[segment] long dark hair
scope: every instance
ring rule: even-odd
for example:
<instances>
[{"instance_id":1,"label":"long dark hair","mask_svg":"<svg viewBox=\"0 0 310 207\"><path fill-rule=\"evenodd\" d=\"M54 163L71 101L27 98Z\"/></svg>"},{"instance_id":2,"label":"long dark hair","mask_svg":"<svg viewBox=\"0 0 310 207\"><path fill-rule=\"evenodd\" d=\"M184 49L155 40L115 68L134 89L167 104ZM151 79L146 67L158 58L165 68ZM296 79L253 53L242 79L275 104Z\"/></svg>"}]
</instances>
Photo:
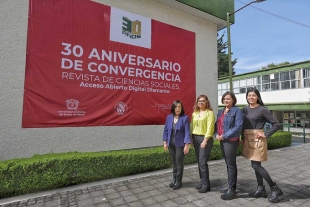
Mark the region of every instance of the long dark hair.
<instances>
[{"instance_id":1,"label":"long dark hair","mask_svg":"<svg viewBox=\"0 0 310 207\"><path fill-rule=\"evenodd\" d=\"M175 109L178 103L179 104L180 102L181 106L181 111L180 116L184 115L185 113L185 112L182 102L179 100L175 100L172 105L171 108L171 112L174 116L175 114Z\"/></svg>"},{"instance_id":2,"label":"long dark hair","mask_svg":"<svg viewBox=\"0 0 310 207\"><path fill-rule=\"evenodd\" d=\"M261 97L260 92L255 88L252 88L248 89L248 90L246 94L246 99L249 105L249 103L247 99L249 91L250 92L254 92L257 96L258 100L257 98L257 103L263 106L264 106L264 104Z\"/></svg>"}]
</instances>

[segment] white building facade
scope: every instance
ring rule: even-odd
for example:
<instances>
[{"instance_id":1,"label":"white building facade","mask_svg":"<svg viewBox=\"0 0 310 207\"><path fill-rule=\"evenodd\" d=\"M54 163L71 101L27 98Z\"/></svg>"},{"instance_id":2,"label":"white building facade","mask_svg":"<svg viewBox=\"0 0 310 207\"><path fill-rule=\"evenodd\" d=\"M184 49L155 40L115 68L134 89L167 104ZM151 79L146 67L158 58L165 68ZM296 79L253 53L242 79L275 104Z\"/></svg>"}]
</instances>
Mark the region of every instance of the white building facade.
<instances>
[{"instance_id":1,"label":"white building facade","mask_svg":"<svg viewBox=\"0 0 310 207\"><path fill-rule=\"evenodd\" d=\"M293 132L303 132L304 128L306 133L310 133L310 61L306 61L304 62L296 63L264 70L260 70L253 72L233 76L233 92L235 93L237 100L237 105L241 107L242 106L247 105L246 96L247 89L255 87L259 90L263 101L267 108L272 111L282 125L284 130L289 130ZM220 107L223 107L221 100L222 94L229 90L229 79L219 79L218 90L218 102Z\"/></svg>"}]
</instances>

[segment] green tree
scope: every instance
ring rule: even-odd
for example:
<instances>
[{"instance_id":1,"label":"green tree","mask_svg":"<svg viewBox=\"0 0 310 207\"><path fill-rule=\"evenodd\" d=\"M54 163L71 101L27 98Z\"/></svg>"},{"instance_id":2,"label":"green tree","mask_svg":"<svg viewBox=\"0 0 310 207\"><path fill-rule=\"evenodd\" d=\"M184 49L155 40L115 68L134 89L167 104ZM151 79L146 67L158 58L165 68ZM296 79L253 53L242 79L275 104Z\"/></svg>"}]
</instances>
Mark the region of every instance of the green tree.
<instances>
[{"instance_id":1,"label":"green tree","mask_svg":"<svg viewBox=\"0 0 310 207\"><path fill-rule=\"evenodd\" d=\"M260 69L263 70L275 67L287 65L291 64L291 63L286 61L286 62L279 63L277 64L271 63L266 66L264 66Z\"/></svg>"},{"instance_id":2,"label":"green tree","mask_svg":"<svg viewBox=\"0 0 310 207\"><path fill-rule=\"evenodd\" d=\"M228 55L227 53L228 43L223 41L224 34L225 33L223 33L220 38L217 39L218 58L218 77L228 77L229 75ZM232 60L232 74L235 75L234 66L237 62L237 59L233 59L235 60Z\"/></svg>"}]
</instances>

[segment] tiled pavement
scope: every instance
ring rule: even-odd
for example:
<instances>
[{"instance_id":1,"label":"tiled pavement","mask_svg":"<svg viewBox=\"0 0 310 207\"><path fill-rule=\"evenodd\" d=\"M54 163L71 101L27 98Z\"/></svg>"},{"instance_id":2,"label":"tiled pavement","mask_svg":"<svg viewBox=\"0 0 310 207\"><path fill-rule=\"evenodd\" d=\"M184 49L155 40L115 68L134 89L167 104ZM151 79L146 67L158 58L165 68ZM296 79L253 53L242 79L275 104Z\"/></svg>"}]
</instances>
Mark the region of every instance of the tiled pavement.
<instances>
[{"instance_id":1,"label":"tiled pavement","mask_svg":"<svg viewBox=\"0 0 310 207\"><path fill-rule=\"evenodd\" d=\"M269 206L310 206L310 144L300 144L295 146L269 151L269 160L263 164L279 187L283 190L284 194L283 198L279 203L273 204L269 203L266 198L260 198L256 199L248 197L248 192L253 191L256 187L255 175L249 161L240 156L237 158L238 170L238 184L237 186L238 198L230 201L223 201L220 197L219 188L225 186L227 181L226 166L223 160L214 161L210 161L209 164L211 183L211 192L199 194L194 187L198 181L198 173L196 165L186 166L183 178L183 187L175 191L167 187L171 180L171 169L163 170L147 174L143 174L122 178L97 182L49 191L9 198L0 200L0 207L27 207L54 207L58 206L65 207L69 206L80 207L105 207L116 206L121 207L125 206L140 207L148 206L152 207L173 206L195 207L204 206L212 207L231 206L236 206L253 207L260 206L264 207ZM268 195L271 190L266 185Z\"/></svg>"}]
</instances>

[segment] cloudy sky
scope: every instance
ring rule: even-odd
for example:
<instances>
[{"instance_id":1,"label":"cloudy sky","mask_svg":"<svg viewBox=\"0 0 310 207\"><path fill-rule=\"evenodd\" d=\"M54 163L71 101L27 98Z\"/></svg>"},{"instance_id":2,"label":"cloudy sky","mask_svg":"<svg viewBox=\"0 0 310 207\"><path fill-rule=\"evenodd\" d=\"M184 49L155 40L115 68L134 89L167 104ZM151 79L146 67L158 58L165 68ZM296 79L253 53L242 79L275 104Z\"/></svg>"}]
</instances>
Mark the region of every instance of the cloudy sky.
<instances>
[{"instance_id":1,"label":"cloudy sky","mask_svg":"<svg viewBox=\"0 0 310 207\"><path fill-rule=\"evenodd\" d=\"M293 63L310 60L310 0L267 0L260 3L254 3L247 7L239 11L235 15L235 23L231 27L231 42L233 55L232 58L237 58L238 60L235 66L236 75L257 70L270 63L279 63L287 61ZM251 1L252 0L235 0L235 11ZM218 32L220 36L223 32L227 33L226 28ZM225 36L225 41L228 39Z\"/></svg>"}]
</instances>

